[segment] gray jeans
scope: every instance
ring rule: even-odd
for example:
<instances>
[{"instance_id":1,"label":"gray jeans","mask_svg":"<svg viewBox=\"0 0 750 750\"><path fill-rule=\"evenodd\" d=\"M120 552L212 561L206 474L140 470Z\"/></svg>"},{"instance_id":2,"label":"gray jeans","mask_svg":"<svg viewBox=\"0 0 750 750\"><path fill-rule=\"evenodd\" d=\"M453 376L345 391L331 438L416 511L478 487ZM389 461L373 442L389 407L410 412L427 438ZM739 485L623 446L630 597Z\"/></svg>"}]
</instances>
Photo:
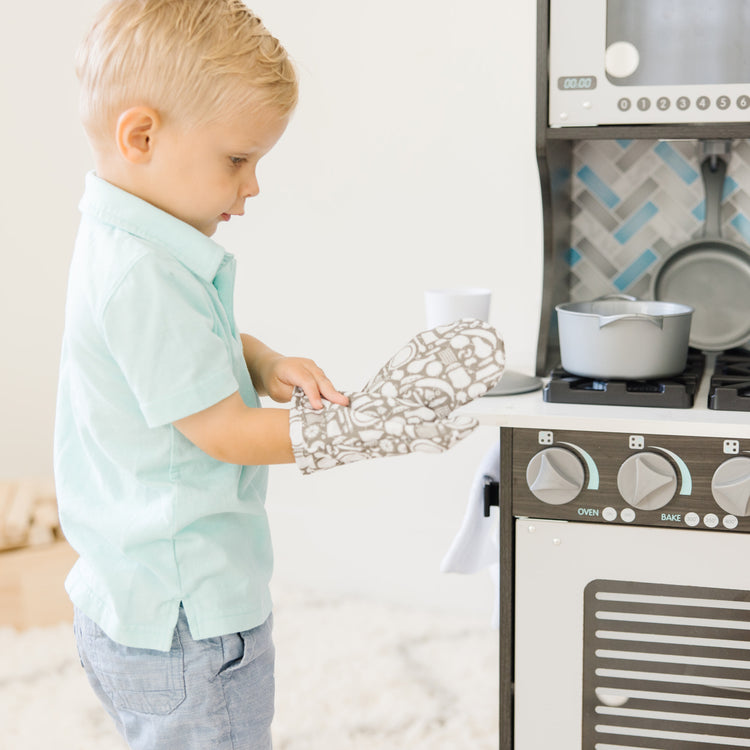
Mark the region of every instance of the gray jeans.
<instances>
[{"instance_id":1,"label":"gray jeans","mask_svg":"<svg viewBox=\"0 0 750 750\"><path fill-rule=\"evenodd\" d=\"M239 633L197 641L191 637L182 606L169 652L127 647L113 641L92 621L79 611L75 611L74 628L80 659L92 687L132 750L271 750L270 727L274 709L274 667L275 653L272 637L272 616L260 627Z\"/></svg>"}]
</instances>

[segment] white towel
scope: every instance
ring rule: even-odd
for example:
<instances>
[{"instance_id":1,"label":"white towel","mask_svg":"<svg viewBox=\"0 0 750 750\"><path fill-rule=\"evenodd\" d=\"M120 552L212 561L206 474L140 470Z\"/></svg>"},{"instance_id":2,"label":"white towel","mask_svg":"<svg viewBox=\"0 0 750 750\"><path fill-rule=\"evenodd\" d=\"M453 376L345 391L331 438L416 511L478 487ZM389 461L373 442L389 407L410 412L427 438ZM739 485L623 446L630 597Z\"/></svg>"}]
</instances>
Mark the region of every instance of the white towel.
<instances>
[{"instance_id":1,"label":"white towel","mask_svg":"<svg viewBox=\"0 0 750 750\"><path fill-rule=\"evenodd\" d=\"M485 475L499 482L500 464L500 444L498 440L487 452L482 459L474 476L462 524L441 564L441 572L469 574L485 569L489 570L494 596L494 606L492 620L493 627L499 627L499 508L491 506L489 518L484 516L484 491Z\"/></svg>"}]
</instances>

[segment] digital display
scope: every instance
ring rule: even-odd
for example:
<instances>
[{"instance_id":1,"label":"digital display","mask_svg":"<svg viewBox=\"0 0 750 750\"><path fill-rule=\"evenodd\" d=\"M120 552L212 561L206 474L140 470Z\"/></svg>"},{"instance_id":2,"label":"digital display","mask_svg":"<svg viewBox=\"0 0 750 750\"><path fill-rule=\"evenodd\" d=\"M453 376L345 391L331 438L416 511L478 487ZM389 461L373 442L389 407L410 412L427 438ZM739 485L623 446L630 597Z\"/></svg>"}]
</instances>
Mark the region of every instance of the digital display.
<instances>
[{"instance_id":1,"label":"digital display","mask_svg":"<svg viewBox=\"0 0 750 750\"><path fill-rule=\"evenodd\" d=\"M558 77L558 88L562 90L591 90L596 88L597 80L595 76L584 76L578 77L572 76Z\"/></svg>"},{"instance_id":2,"label":"digital display","mask_svg":"<svg viewBox=\"0 0 750 750\"><path fill-rule=\"evenodd\" d=\"M608 79L612 84L626 86L649 85L692 85L750 83L750 43L745 32L750 26L750 0L607 0L605 64Z\"/></svg>"}]
</instances>

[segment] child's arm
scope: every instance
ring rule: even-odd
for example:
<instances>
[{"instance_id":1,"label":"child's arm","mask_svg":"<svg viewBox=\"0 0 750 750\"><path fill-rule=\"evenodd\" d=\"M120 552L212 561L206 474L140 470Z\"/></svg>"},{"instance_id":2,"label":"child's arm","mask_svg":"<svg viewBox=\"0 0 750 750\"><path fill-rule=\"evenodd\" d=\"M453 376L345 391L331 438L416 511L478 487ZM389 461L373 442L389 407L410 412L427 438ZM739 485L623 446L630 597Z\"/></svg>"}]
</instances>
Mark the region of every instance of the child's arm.
<instances>
[{"instance_id":1,"label":"child's arm","mask_svg":"<svg viewBox=\"0 0 750 750\"><path fill-rule=\"evenodd\" d=\"M243 336L245 361L257 390L279 400L293 400L291 410L247 408L238 392L210 408L174 423L178 430L208 454L220 460L240 464L266 464L296 461L298 468L305 474L366 459L402 455L416 451L443 452L473 432L477 420L450 413L487 391L500 379L504 366L503 342L491 326L475 320L463 320L417 335L373 378L363 391L351 394L351 401L335 389L319 367L310 360L283 357L251 337Z\"/></svg>"},{"instance_id":2,"label":"child's arm","mask_svg":"<svg viewBox=\"0 0 750 750\"><path fill-rule=\"evenodd\" d=\"M174 422L174 426L189 440L211 457L224 462L245 465L263 465L295 462L289 432L289 415L287 409L266 409L247 407L238 391L227 398L204 410Z\"/></svg>"},{"instance_id":3,"label":"child's arm","mask_svg":"<svg viewBox=\"0 0 750 750\"><path fill-rule=\"evenodd\" d=\"M235 394L200 412L176 421L174 425L181 433L203 451L217 460L244 465L263 465L294 462L289 429L289 413L287 409L262 409L247 407L239 393ZM296 385L302 389L314 408L322 408L322 398L344 405L348 403L347 397L337 391L321 369L311 359L284 357L253 337L242 334L243 353L254 385L259 395L267 395L279 402L289 401Z\"/></svg>"}]
</instances>

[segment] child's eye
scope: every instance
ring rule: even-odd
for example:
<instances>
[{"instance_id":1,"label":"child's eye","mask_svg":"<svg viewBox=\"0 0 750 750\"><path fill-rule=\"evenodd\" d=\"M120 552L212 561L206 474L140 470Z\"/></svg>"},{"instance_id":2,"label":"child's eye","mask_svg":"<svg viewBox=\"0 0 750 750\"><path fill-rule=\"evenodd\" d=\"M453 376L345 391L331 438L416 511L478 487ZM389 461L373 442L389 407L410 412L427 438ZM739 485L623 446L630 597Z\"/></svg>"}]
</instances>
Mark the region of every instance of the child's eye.
<instances>
[{"instance_id":1,"label":"child's eye","mask_svg":"<svg viewBox=\"0 0 750 750\"><path fill-rule=\"evenodd\" d=\"M245 157L231 156L230 161L233 166L239 166L245 162L246 158Z\"/></svg>"}]
</instances>

